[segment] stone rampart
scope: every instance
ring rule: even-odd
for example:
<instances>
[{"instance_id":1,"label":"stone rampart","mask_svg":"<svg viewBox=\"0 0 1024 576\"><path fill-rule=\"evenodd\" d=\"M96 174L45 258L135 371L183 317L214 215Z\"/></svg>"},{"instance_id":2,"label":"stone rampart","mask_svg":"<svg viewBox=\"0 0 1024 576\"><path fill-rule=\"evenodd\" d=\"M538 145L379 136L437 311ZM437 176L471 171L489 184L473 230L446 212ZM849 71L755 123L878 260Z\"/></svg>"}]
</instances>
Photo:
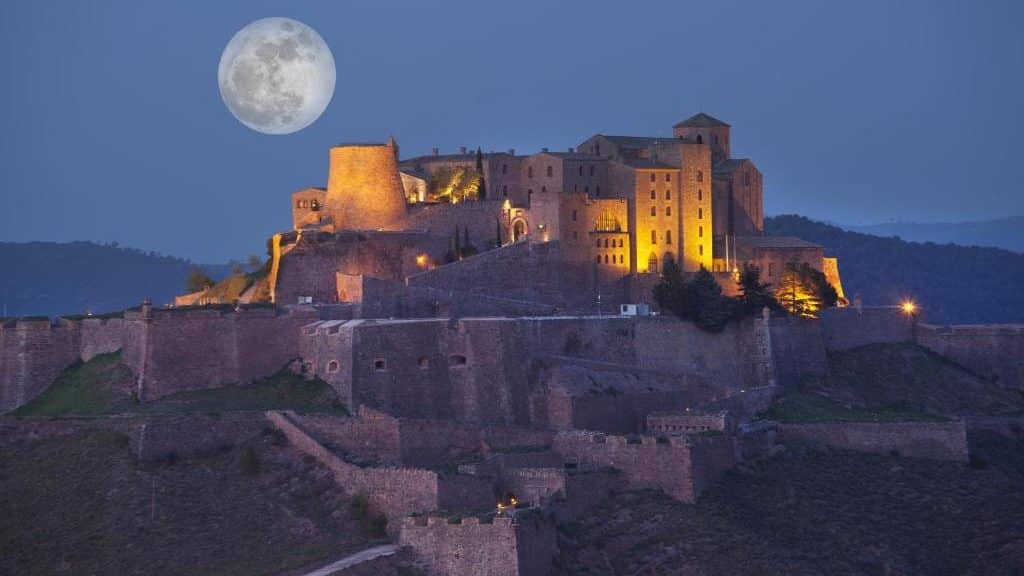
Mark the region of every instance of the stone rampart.
<instances>
[{"instance_id":1,"label":"stone rampart","mask_svg":"<svg viewBox=\"0 0 1024 576\"><path fill-rule=\"evenodd\" d=\"M867 307L852 306L841 308L830 308L822 311L820 317L822 336L826 349L840 351L876 343L908 342L913 340L915 318L904 313L901 308L896 306L878 307Z\"/></svg>"},{"instance_id":2,"label":"stone rampart","mask_svg":"<svg viewBox=\"0 0 1024 576\"><path fill-rule=\"evenodd\" d=\"M0 322L0 412L10 411L30 401L48 387L61 372L79 358L79 345L81 336L77 323L62 321L51 322L47 317Z\"/></svg>"},{"instance_id":3,"label":"stone rampart","mask_svg":"<svg viewBox=\"0 0 1024 576\"><path fill-rule=\"evenodd\" d=\"M921 324L916 327L917 343L956 362L983 377L991 379L1005 387L1019 390L1024 389L1024 325L975 325L941 326Z\"/></svg>"},{"instance_id":4,"label":"stone rampart","mask_svg":"<svg viewBox=\"0 0 1024 576\"><path fill-rule=\"evenodd\" d=\"M401 545L411 547L433 573L442 576L462 576L472 574L495 576L545 576L551 573L553 559L557 553L557 539L553 523L534 511L516 512L516 518L498 517L484 523L477 517L464 518L454 523L443 517L408 518L403 521L400 540Z\"/></svg>"},{"instance_id":5,"label":"stone rampart","mask_svg":"<svg viewBox=\"0 0 1024 576\"><path fill-rule=\"evenodd\" d=\"M946 422L900 422L880 423L869 422L793 423L786 423L778 425L778 441L783 444L803 444L885 454L894 453L907 457L967 462L968 451L964 421Z\"/></svg>"}]
</instances>

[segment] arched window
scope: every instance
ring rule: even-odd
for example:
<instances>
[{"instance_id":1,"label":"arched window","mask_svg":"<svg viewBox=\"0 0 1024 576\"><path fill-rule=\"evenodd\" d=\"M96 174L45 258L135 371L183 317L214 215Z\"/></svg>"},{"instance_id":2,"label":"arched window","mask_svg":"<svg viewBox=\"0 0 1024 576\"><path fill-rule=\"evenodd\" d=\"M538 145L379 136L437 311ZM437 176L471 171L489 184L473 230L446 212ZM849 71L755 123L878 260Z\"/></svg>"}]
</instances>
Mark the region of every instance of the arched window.
<instances>
[{"instance_id":1,"label":"arched window","mask_svg":"<svg viewBox=\"0 0 1024 576\"><path fill-rule=\"evenodd\" d=\"M610 240L606 239L604 241L604 248L608 248L609 246L609 241Z\"/></svg>"},{"instance_id":2,"label":"arched window","mask_svg":"<svg viewBox=\"0 0 1024 576\"><path fill-rule=\"evenodd\" d=\"M657 244L657 234L655 230L651 230L651 244Z\"/></svg>"},{"instance_id":3,"label":"arched window","mask_svg":"<svg viewBox=\"0 0 1024 576\"><path fill-rule=\"evenodd\" d=\"M671 206L667 206L665 209L665 215L667 216L671 216Z\"/></svg>"},{"instance_id":4,"label":"arched window","mask_svg":"<svg viewBox=\"0 0 1024 576\"><path fill-rule=\"evenodd\" d=\"M703 182L703 172L700 170L698 170L697 173L697 182Z\"/></svg>"},{"instance_id":5,"label":"arched window","mask_svg":"<svg viewBox=\"0 0 1024 576\"><path fill-rule=\"evenodd\" d=\"M622 264L624 263L624 255L619 254L619 263Z\"/></svg>"},{"instance_id":6,"label":"arched window","mask_svg":"<svg viewBox=\"0 0 1024 576\"><path fill-rule=\"evenodd\" d=\"M656 180L656 174L652 173L651 173L649 177L651 182L655 182Z\"/></svg>"},{"instance_id":7,"label":"arched window","mask_svg":"<svg viewBox=\"0 0 1024 576\"><path fill-rule=\"evenodd\" d=\"M671 182L671 173L665 173L665 181L667 182Z\"/></svg>"},{"instance_id":8,"label":"arched window","mask_svg":"<svg viewBox=\"0 0 1024 576\"><path fill-rule=\"evenodd\" d=\"M423 370L427 370L430 366L430 362L428 356L420 356L417 362L419 369Z\"/></svg>"},{"instance_id":9,"label":"arched window","mask_svg":"<svg viewBox=\"0 0 1024 576\"><path fill-rule=\"evenodd\" d=\"M650 192L650 198L651 200L655 200L656 198L656 191L652 189Z\"/></svg>"},{"instance_id":10,"label":"arched window","mask_svg":"<svg viewBox=\"0 0 1024 576\"><path fill-rule=\"evenodd\" d=\"M332 360L328 362L326 369L328 373L337 373L340 369L340 363L336 360Z\"/></svg>"},{"instance_id":11,"label":"arched window","mask_svg":"<svg viewBox=\"0 0 1024 576\"><path fill-rule=\"evenodd\" d=\"M667 230L665 234L665 240L666 244L672 244L672 235L671 230Z\"/></svg>"},{"instance_id":12,"label":"arched window","mask_svg":"<svg viewBox=\"0 0 1024 576\"><path fill-rule=\"evenodd\" d=\"M546 171L547 178L548 177L552 177L553 175L553 167L551 166L547 166Z\"/></svg>"},{"instance_id":13,"label":"arched window","mask_svg":"<svg viewBox=\"0 0 1024 576\"><path fill-rule=\"evenodd\" d=\"M698 144L702 144L703 142L703 140L702 135L698 134L696 140L696 141Z\"/></svg>"},{"instance_id":14,"label":"arched window","mask_svg":"<svg viewBox=\"0 0 1024 576\"><path fill-rule=\"evenodd\" d=\"M595 258L596 263L600 264L601 262L601 255L597 255Z\"/></svg>"},{"instance_id":15,"label":"arched window","mask_svg":"<svg viewBox=\"0 0 1024 576\"><path fill-rule=\"evenodd\" d=\"M665 195L665 199L667 200L671 200L671 190L666 190Z\"/></svg>"},{"instance_id":16,"label":"arched window","mask_svg":"<svg viewBox=\"0 0 1024 576\"><path fill-rule=\"evenodd\" d=\"M650 215L653 216L651 217L656 216L656 208L655 206L651 206L650 211Z\"/></svg>"},{"instance_id":17,"label":"arched window","mask_svg":"<svg viewBox=\"0 0 1024 576\"><path fill-rule=\"evenodd\" d=\"M606 253L606 255L604 255L604 263L607 264L609 263L609 257Z\"/></svg>"}]
</instances>

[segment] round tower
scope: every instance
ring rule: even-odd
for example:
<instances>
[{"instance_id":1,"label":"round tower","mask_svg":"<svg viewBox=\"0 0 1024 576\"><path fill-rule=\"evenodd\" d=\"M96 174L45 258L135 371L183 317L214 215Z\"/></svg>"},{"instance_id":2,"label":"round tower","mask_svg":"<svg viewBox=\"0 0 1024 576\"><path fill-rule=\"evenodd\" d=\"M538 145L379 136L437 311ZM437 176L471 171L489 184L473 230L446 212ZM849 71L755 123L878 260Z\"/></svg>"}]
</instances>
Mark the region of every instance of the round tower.
<instances>
[{"instance_id":1,"label":"round tower","mask_svg":"<svg viewBox=\"0 0 1024 576\"><path fill-rule=\"evenodd\" d=\"M328 184L324 210L333 221L335 230L393 230L400 229L406 215L406 200L398 168L398 150L393 138L384 144L346 144L331 148Z\"/></svg>"}]
</instances>

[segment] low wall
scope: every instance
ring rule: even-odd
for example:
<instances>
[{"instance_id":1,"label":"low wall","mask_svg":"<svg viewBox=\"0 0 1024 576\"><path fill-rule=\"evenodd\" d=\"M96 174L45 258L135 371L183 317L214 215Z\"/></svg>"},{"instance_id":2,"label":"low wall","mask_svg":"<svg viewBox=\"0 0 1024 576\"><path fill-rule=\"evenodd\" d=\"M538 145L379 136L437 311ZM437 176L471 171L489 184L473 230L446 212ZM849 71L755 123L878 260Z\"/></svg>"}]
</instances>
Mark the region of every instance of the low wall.
<instances>
[{"instance_id":1,"label":"low wall","mask_svg":"<svg viewBox=\"0 0 1024 576\"><path fill-rule=\"evenodd\" d=\"M963 421L936 422L848 423L844 422L793 424L787 423L778 425L778 441L783 444L801 444L886 454L895 452L906 457L967 462L968 454L965 425Z\"/></svg>"},{"instance_id":2,"label":"low wall","mask_svg":"<svg viewBox=\"0 0 1024 576\"><path fill-rule=\"evenodd\" d=\"M821 312L820 319L825 347L829 350L840 351L876 343L908 342L913 340L915 318L906 314L898 306L880 307L851 307L825 309Z\"/></svg>"},{"instance_id":3,"label":"low wall","mask_svg":"<svg viewBox=\"0 0 1024 576\"><path fill-rule=\"evenodd\" d=\"M494 518L489 522L482 522L476 517L463 518L456 523L449 523L448 519L437 517L404 519L401 531L400 544L411 548L433 573L442 576L486 575L491 576L545 576L551 573L553 559L557 553L557 538L553 523L534 512L518 512L515 519L507 517Z\"/></svg>"},{"instance_id":4,"label":"low wall","mask_svg":"<svg viewBox=\"0 0 1024 576\"><path fill-rule=\"evenodd\" d=\"M1024 389L1024 325L980 325L940 326L921 324L916 328L917 343L951 359L979 375L993 380L1005 387L1019 390Z\"/></svg>"}]
</instances>

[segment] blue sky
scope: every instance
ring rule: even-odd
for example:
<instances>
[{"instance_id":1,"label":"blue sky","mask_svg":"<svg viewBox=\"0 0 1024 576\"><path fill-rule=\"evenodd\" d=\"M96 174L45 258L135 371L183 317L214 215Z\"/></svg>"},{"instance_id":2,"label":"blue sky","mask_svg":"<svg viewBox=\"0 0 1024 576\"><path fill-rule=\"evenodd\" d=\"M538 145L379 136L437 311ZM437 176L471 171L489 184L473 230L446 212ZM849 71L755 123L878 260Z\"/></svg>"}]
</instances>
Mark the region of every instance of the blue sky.
<instances>
[{"instance_id":1,"label":"blue sky","mask_svg":"<svg viewBox=\"0 0 1024 576\"><path fill-rule=\"evenodd\" d=\"M266 236L289 226L289 192L325 182L328 147L339 142L397 138L405 156L466 146L523 151L567 148L595 133L651 135L670 133L670 125L701 109L733 124L733 155L751 157L765 174L767 213L793 212L847 224L895 219L925 221L981 219L1024 213L1024 198L1018 178L1024 128L1024 3L1014 1L716 2L470 2L238 1L198 2L5 0L0 8L0 241L79 240L111 241L211 263L262 252ZM237 123L221 102L216 76L220 53L232 35L249 21L268 16L289 16L313 26L332 48L339 70L334 102L315 125L290 136L263 136Z\"/></svg>"}]
</instances>

